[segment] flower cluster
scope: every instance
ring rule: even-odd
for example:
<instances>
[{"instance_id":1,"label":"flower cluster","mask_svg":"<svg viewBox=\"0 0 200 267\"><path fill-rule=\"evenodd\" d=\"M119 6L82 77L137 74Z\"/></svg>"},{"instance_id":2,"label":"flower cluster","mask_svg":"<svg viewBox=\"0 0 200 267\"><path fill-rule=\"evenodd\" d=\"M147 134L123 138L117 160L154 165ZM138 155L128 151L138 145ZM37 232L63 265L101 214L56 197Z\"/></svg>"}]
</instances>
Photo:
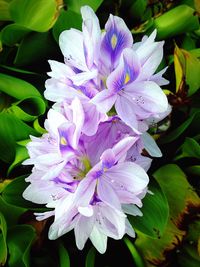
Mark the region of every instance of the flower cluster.
<instances>
[{"instance_id":1,"label":"flower cluster","mask_svg":"<svg viewBox=\"0 0 200 267\"><path fill-rule=\"evenodd\" d=\"M83 20L82 31L74 29L67 30L61 33L59 41L60 47L64 57L64 64L50 59L49 63L52 71L47 74L51 77L46 82L45 98L56 103L49 111L45 124L46 133L41 138L31 137L31 141L27 146L30 157L24 164L34 164L32 174L25 180L31 183L23 193L24 198L35 203L46 204L50 211L36 214L38 220L43 220L54 215L54 221L49 230L49 239L55 239L74 229L77 247L82 250L88 237L100 253L106 252L107 238L121 239L126 233L134 238L135 233L127 218L127 214L135 216L142 216L140 209L143 198L147 192L149 179L146 173L151 164L151 158L142 154L145 149L147 155L160 157L161 153L152 137L147 133L152 121L158 121L165 117L169 111L167 98L159 86L168 83L162 76L166 69L154 74L161 61L163 54L163 42L155 42L156 31L148 37L144 37L141 42L133 43L132 35L122 19L111 14L105 26L105 31L101 32L98 19L90 7L84 6L81 10Z\"/></svg>"}]
</instances>

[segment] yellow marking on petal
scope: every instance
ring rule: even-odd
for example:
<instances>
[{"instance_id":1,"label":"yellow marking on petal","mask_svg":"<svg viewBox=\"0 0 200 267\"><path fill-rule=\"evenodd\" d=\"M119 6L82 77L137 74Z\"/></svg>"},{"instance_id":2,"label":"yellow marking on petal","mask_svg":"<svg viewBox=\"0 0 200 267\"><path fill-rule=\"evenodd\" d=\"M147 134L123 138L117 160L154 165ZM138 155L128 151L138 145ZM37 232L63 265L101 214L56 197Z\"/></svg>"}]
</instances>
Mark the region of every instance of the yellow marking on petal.
<instances>
[{"instance_id":1,"label":"yellow marking on petal","mask_svg":"<svg viewBox=\"0 0 200 267\"><path fill-rule=\"evenodd\" d=\"M66 138L62 136L60 139L60 144L63 145L67 145L67 142Z\"/></svg>"},{"instance_id":2,"label":"yellow marking on petal","mask_svg":"<svg viewBox=\"0 0 200 267\"><path fill-rule=\"evenodd\" d=\"M130 76L127 72L124 80L124 84L127 84L130 80Z\"/></svg>"},{"instance_id":3,"label":"yellow marking on petal","mask_svg":"<svg viewBox=\"0 0 200 267\"><path fill-rule=\"evenodd\" d=\"M114 50L117 44L117 38L116 34L113 34L111 40L111 45Z\"/></svg>"}]
</instances>

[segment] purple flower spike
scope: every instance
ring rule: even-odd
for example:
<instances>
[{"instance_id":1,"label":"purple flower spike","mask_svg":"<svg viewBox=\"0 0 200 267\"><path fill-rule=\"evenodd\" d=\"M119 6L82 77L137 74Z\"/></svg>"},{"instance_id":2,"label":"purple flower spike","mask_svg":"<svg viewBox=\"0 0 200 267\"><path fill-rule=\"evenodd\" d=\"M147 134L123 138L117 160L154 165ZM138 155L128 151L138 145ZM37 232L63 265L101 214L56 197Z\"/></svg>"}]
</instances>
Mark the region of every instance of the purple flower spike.
<instances>
[{"instance_id":1,"label":"purple flower spike","mask_svg":"<svg viewBox=\"0 0 200 267\"><path fill-rule=\"evenodd\" d=\"M66 30L61 33L59 40L59 45L64 57L64 63L49 60L51 71L47 73L50 77L45 84L46 89L44 95L49 100L55 102L54 106L49 110L44 126L47 132L39 138L31 136L31 142L26 146L30 157L23 164L33 164L32 174L25 180L30 183L23 194L24 198L35 203L44 204L53 210L42 213L35 213L37 220L45 220L52 216L54 220L49 230L49 239L56 239L74 229L77 248L82 249L89 238L100 254L106 251L108 237L118 240L122 238L126 233L134 238L136 233L129 222L126 214L133 216L142 216L141 208L143 199L148 191L149 178L146 171L151 167L152 157L160 157L162 154L155 141L147 131L152 124L165 118L171 111L166 97L160 86L168 83L162 76L167 68L155 73L163 57L163 42L155 42L156 30L149 37L145 36L141 42L133 43L133 38L124 21L118 17L111 14L105 26L105 31L101 32L98 19L91 7L85 6L80 9L83 20L82 31L74 29Z\"/></svg>"}]
</instances>

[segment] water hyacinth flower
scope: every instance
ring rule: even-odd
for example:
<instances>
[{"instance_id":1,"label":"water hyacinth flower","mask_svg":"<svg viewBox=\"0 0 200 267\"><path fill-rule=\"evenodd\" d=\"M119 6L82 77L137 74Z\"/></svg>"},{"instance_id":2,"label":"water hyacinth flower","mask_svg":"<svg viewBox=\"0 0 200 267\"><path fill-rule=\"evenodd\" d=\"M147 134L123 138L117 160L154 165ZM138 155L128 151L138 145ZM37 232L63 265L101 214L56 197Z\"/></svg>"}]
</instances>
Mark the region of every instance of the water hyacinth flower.
<instances>
[{"instance_id":1,"label":"water hyacinth flower","mask_svg":"<svg viewBox=\"0 0 200 267\"><path fill-rule=\"evenodd\" d=\"M166 97L160 86L168 83L162 76L165 70L154 74L162 58L163 50L163 42L155 42L156 32L152 33L149 37L144 37L141 42L134 43L131 33L121 18L111 15L105 26L105 31L101 32L98 19L90 7L86 6L81 8L83 20L82 31L71 29L60 34L60 47L64 57L64 63L49 60L51 71L47 74L51 77L46 82L45 97L55 103L49 111L44 125L47 132L41 138L31 136L31 141L27 146L30 158L23 163L34 165L31 175L25 179L30 183L23 194L24 198L35 203L46 205L51 211L35 214L38 221L54 216L54 220L49 230L49 239L56 239L74 229L77 247L82 250L88 238L100 253L105 253L107 244L107 238L121 239L126 233L134 238L135 233L127 218L127 214L134 216L141 216L142 201L148 190L149 178L147 173L152 161L152 157L161 157L161 152L153 138L146 132L153 120L158 121L167 116L170 111Z\"/></svg>"},{"instance_id":2,"label":"water hyacinth flower","mask_svg":"<svg viewBox=\"0 0 200 267\"><path fill-rule=\"evenodd\" d=\"M78 248L82 249L87 239L90 238L93 243L100 252L105 253L107 236L117 239L121 239L126 232L134 237L134 232L129 223L123 210L123 205L131 205L133 211L137 210L136 206L141 207L142 203L141 200L147 192L148 176L143 168L137 164L137 158L141 158L140 151L138 148L139 136L134 136L132 130L121 122L119 118L112 118L108 121L102 122L100 127L95 136L87 136L81 132L84 127L84 112L81 107L81 103L76 97L69 106L65 105L65 116L57 111L51 109L48 114L48 118L45 122L45 127L49 131L40 138L32 137L32 142L28 143L28 148L30 159L26 160L23 164L34 164L32 174L25 180L31 183L23 193L24 198L35 203L44 204L48 207L55 210L36 215L39 220L47 218L51 216L55 216L54 222L51 227L49 233L49 238L53 239L57 238L72 229L75 230L76 241ZM104 143L105 137L105 131L108 135L110 141ZM134 160L130 157L130 153L134 155ZM132 131L132 135L128 135L128 131ZM83 228L87 221L87 227Z\"/></svg>"},{"instance_id":3,"label":"water hyacinth flower","mask_svg":"<svg viewBox=\"0 0 200 267\"><path fill-rule=\"evenodd\" d=\"M148 37L144 37L141 42L134 43L131 33L122 19L111 14L105 26L105 32L101 33L98 19L92 9L87 6L81 8L81 11L83 19L82 32L75 29L67 30L61 33L59 41L60 47L65 59L65 63L61 63L54 61L49 61L52 71L48 74L52 77L46 81L46 86L45 97L50 100L55 102L70 101L73 97L77 96L84 102L88 102L96 106L96 112L105 113L110 111L114 106L119 117L137 133L148 130L148 123L145 127L140 123L152 117L157 117L166 111L168 107L167 98L159 86L169 83L162 76L166 69L160 72L155 74L156 69L160 63L163 55L163 46L164 42L155 42L156 30Z\"/></svg>"}]
</instances>

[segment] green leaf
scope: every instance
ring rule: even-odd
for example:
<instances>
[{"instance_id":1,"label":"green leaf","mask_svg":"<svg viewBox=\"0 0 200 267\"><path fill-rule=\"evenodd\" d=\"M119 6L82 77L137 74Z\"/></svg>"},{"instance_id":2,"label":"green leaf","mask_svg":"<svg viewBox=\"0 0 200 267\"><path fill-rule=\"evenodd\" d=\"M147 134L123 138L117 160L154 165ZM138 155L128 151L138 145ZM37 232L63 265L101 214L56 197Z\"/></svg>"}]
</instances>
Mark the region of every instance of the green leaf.
<instances>
[{"instance_id":1,"label":"green leaf","mask_svg":"<svg viewBox=\"0 0 200 267\"><path fill-rule=\"evenodd\" d=\"M136 267L145 267L144 261L143 260L141 256L134 245L128 238L124 238L124 241L127 246L129 250L136 265Z\"/></svg>"},{"instance_id":2,"label":"green leaf","mask_svg":"<svg viewBox=\"0 0 200 267\"><path fill-rule=\"evenodd\" d=\"M12 226L18 223L19 218L26 210L27 209L17 207L9 204L3 199L1 195L0 196L0 211L4 216L8 227Z\"/></svg>"},{"instance_id":3,"label":"green leaf","mask_svg":"<svg viewBox=\"0 0 200 267\"><path fill-rule=\"evenodd\" d=\"M23 80L16 78L15 77L0 73L0 91L1 91L19 100L22 100L26 98L35 97L41 97L41 95L37 89L31 84Z\"/></svg>"},{"instance_id":4,"label":"green leaf","mask_svg":"<svg viewBox=\"0 0 200 267\"><path fill-rule=\"evenodd\" d=\"M165 229L168 218L169 212L168 204L166 198L157 182L156 181L152 181L150 185L149 190L154 194L150 194L150 193L146 195L143 201L143 206L141 210L143 214L144 215L140 217L138 216L131 216L130 215L129 220L132 225L134 229L138 230L144 234L145 234L154 238L160 238L162 235Z\"/></svg>"},{"instance_id":5,"label":"green leaf","mask_svg":"<svg viewBox=\"0 0 200 267\"><path fill-rule=\"evenodd\" d=\"M24 199L22 195L24 191L27 187L29 185L26 181L25 183L26 174L22 176L18 177L11 181L4 189L2 193L2 196L3 200L10 204L19 207L35 209L34 208L36 205Z\"/></svg>"},{"instance_id":6,"label":"green leaf","mask_svg":"<svg viewBox=\"0 0 200 267\"><path fill-rule=\"evenodd\" d=\"M46 107L44 100L40 97L31 97L20 101L18 101L12 104L10 108L7 109L7 112L10 113L14 113L15 115L15 116L24 121L32 121L34 120L39 116L43 114L44 114Z\"/></svg>"},{"instance_id":7,"label":"green leaf","mask_svg":"<svg viewBox=\"0 0 200 267\"><path fill-rule=\"evenodd\" d=\"M16 151L16 142L21 140L28 139L30 134L31 135L38 135L36 131L24 123L12 114L2 113L0 113L0 159L6 162L12 162L14 159Z\"/></svg>"},{"instance_id":8,"label":"green leaf","mask_svg":"<svg viewBox=\"0 0 200 267\"><path fill-rule=\"evenodd\" d=\"M85 267L94 267L95 265L95 261L96 251L93 246L92 248L90 248L89 252L87 254L86 258Z\"/></svg>"},{"instance_id":9,"label":"green leaf","mask_svg":"<svg viewBox=\"0 0 200 267\"><path fill-rule=\"evenodd\" d=\"M57 1L53 0L47 0L49 1L43 0L13 0L10 5L10 13L13 20L18 24L34 31L43 32L47 31L52 27L56 20L59 13L58 12L58 5Z\"/></svg>"},{"instance_id":10,"label":"green leaf","mask_svg":"<svg viewBox=\"0 0 200 267\"><path fill-rule=\"evenodd\" d=\"M30 252L31 246L36 236L36 235L35 231L33 227L29 225L18 225L9 229L8 234L7 242L10 256L8 260L9 267L29 267L30 265Z\"/></svg>"},{"instance_id":11,"label":"green leaf","mask_svg":"<svg viewBox=\"0 0 200 267\"><path fill-rule=\"evenodd\" d=\"M197 158L200 159L200 146L196 140L192 138L186 137L185 140L180 149L180 153L175 157L176 160L187 157Z\"/></svg>"},{"instance_id":12,"label":"green leaf","mask_svg":"<svg viewBox=\"0 0 200 267\"><path fill-rule=\"evenodd\" d=\"M11 165L10 165L7 174L8 172L8 176L12 170L17 166L23 162L23 161L29 157L28 152L26 148L26 147L18 145L16 147L16 151L15 158Z\"/></svg>"},{"instance_id":13,"label":"green leaf","mask_svg":"<svg viewBox=\"0 0 200 267\"><path fill-rule=\"evenodd\" d=\"M130 11L129 11L134 18L134 19L139 20L141 20L146 9L147 5L147 0L136 0L130 7Z\"/></svg>"},{"instance_id":14,"label":"green leaf","mask_svg":"<svg viewBox=\"0 0 200 267\"><path fill-rule=\"evenodd\" d=\"M188 214L190 212L190 208L192 209L196 207L198 210L199 204L199 198L191 186L188 182L185 175L181 169L177 165L173 164L170 164L163 166L154 173L153 175L161 187L167 199L169 206L169 216L167 226L165 229L164 233L159 240L154 239L139 233L136 242L136 246L142 251L146 261L155 264L159 262L161 266L164 262L167 263L167 256L171 250L178 246L181 241L185 235L185 231L179 227L184 219L184 214ZM154 210L151 211L154 213Z\"/></svg>"},{"instance_id":15,"label":"green leaf","mask_svg":"<svg viewBox=\"0 0 200 267\"><path fill-rule=\"evenodd\" d=\"M71 28L81 29L82 22L82 18L81 15L71 10L66 10L68 11L62 10L60 15L53 28L53 35L56 41L58 42L59 36L60 35L62 31L67 30Z\"/></svg>"},{"instance_id":16,"label":"green leaf","mask_svg":"<svg viewBox=\"0 0 200 267\"><path fill-rule=\"evenodd\" d=\"M186 5L180 5L170 10L159 17L155 19L154 24L155 22L155 27L157 30L157 37L159 40L164 39L178 35L186 32L193 31L199 29L199 24L198 17L195 13L195 10L190 7Z\"/></svg>"},{"instance_id":17,"label":"green leaf","mask_svg":"<svg viewBox=\"0 0 200 267\"><path fill-rule=\"evenodd\" d=\"M7 247L6 242L7 232L7 228L6 221L2 213L0 211L0 266L5 264L7 259Z\"/></svg>"},{"instance_id":18,"label":"green leaf","mask_svg":"<svg viewBox=\"0 0 200 267\"><path fill-rule=\"evenodd\" d=\"M95 12L97 10L103 1L104 0L75 0L77 1L71 0L65 0L66 3L68 8L69 9L77 13L80 13L80 8L85 5L86 5L90 6Z\"/></svg>"},{"instance_id":19,"label":"green leaf","mask_svg":"<svg viewBox=\"0 0 200 267\"><path fill-rule=\"evenodd\" d=\"M9 4L8 2L4 0L0 0L0 21L9 21L11 19L9 9Z\"/></svg>"},{"instance_id":20,"label":"green leaf","mask_svg":"<svg viewBox=\"0 0 200 267\"><path fill-rule=\"evenodd\" d=\"M60 263L59 267L70 267L70 260L69 255L63 244L60 242L59 245L59 255Z\"/></svg>"},{"instance_id":21,"label":"green leaf","mask_svg":"<svg viewBox=\"0 0 200 267\"><path fill-rule=\"evenodd\" d=\"M10 24L4 27L1 33L1 35L2 43L9 46L12 46L18 43L23 39L25 35L31 31L30 29L24 28L26 27L13 23L15 24Z\"/></svg>"},{"instance_id":22,"label":"green leaf","mask_svg":"<svg viewBox=\"0 0 200 267\"><path fill-rule=\"evenodd\" d=\"M44 129L44 128L40 126L38 119L36 119L33 124L33 126L36 131L41 134L47 133L46 129Z\"/></svg>"},{"instance_id":23,"label":"green leaf","mask_svg":"<svg viewBox=\"0 0 200 267\"><path fill-rule=\"evenodd\" d=\"M11 105L11 107L7 109L8 114L9 113L14 113L16 117L25 121L31 121L35 119L38 115L44 114L46 107L45 101L44 101L39 92L34 86L27 82L23 80L7 75L0 73L0 91L6 94L19 100Z\"/></svg>"},{"instance_id":24,"label":"green leaf","mask_svg":"<svg viewBox=\"0 0 200 267\"><path fill-rule=\"evenodd\" d=\"M37 32L33 32L24 37L24 38L20 44L15 58L14 63L15 65L20 66L29 65L35 63L37 64L38 62L45 61L46 64L46 62L52 55L57 48L55 45L56 44L50 32L39 33Z\"/></svg>"},{"instance_id":25,"label":"green leaf","mask_svg":"<svg viewBox=\"0 0 200 267\"><path fill-rule=\"evenodd\" d=\"M185 57L186 61L186 71L185 69L186 77L186 82L188 85L189 86L188 95L189 96L193 95L200 87L200 63L199 59L198 59L193 55L187 51L186 50L182 50L183 53Z\"/></svg>"}]
</instances>

